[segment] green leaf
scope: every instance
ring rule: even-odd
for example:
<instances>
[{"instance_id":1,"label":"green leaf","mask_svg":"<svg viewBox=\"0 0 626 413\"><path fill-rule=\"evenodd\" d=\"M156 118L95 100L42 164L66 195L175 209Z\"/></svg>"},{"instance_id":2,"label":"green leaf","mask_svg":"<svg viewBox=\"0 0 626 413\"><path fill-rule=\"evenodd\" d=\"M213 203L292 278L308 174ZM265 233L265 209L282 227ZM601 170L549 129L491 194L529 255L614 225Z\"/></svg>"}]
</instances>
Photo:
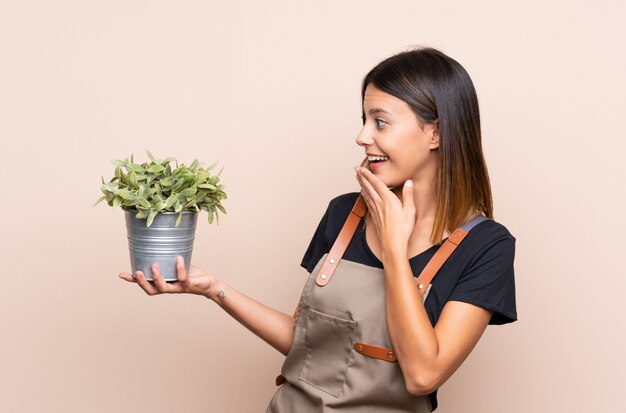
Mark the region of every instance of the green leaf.
<instances>
[{"instance_id":1,"label":"green leaf","mask_svg":"<svg viewBox=\"0 0 626 413\"><path fill-rule=\"evenodd\" d=\"M166 204L164 202L160 201L156 203L155 207L158 212L161 212L165 207L166 209Z\"/></svg>"},{"instance_id":2,"label":"green leaf","mask_svg":"<svg viewBox=\"0 0 626 413\"><path fill-rule=\"evenodd\" d=\"M138 200L141 206L145 207L146 208L150 208L152 206L150 202L147 199L143 198L139 198Z\"/></svg>"},{"instance_id":3,"label":"green leaf","mask_svg":"<svg viewBox=\"0 0 626 413\"><path fill-rule=\"evenodd\" d=\"M118 190L119 186L119 182L117 181L113 182L111 182L106 184L102 186L102 189L108 191L112 192L116 192Z\"/></svg>"},{"instance_id":4,"label":"green leaf","mask_svg":"<svg viewBox=\"0 0 626 413\"><path fill-rule=\"evenodd\" d=\"M182 210L183 206L180 200L176 200L176 202L174 206L174 212L180 212Z\"/></svg>"},{"instance_id":5,"label":"green leaf","mask_svg":"<svg viewBox=\"0 0 626 413\"><path fill-rule=\"evenodd\" d=\"M197 174L197 182L200 183L206 183L209 177L209 174L205 172L199 171Z\"/></svg>"},{"instance_id":6,"label":"green leaf","mask_svg":"<svg viewBox=\"0 0 626 413\"><path fill-rule=\"evenodd\" d=\"M158 212L156 211L151 211L148 216L147 219L147 225L145 226L150 227L152 224L154 219Z\"/></svg>"},{"instance_id":7,"label":"green leaf","mask_svg":"<svg viewBox=\"0 0 626 413\"><path fill-rule=\"evenodd\" d=\"M178 216L178 217L175 223L175 227L178 227L180 224L182 217L182 211Z\"/></svg>"},{"instance_id":8,"label":"green leaf","mask_svg":"<svg viewBox=\"0 0 626 413\"><path fill-rule=\"evenodd\" d=\"M209 189L214 191L217 190L217 187L213 185L208 183L203 183L205 184L198 184L197 187L203 189Z\"/></svg>"},{"instance_id":9,"label":"green leaf","mask_svg":"<svg viewBox=\"0 0 626 413\"><path fill-rule=\"evenodd\" d=\"M112 205L114 209L117 209L121 205L123 200L122 199L120 196L116 196L113 200L113 205Z\"/></svg>"},{"instance_id":10,"label":"green leaf","mask_svg":"<svg viewBox=\"0 0 626 413\"><path fill-rule=\"evenodd\" d=\"M149 172L153 174L157 174L165 170L165 168L163 165L159 164L152 164L147 170L147 172Z\"/></svg>"},{"instance_id":11,"label":"green leaf","mask_svg":"<svg viewBox=\"0 0 626 413\"><path fill-rule=\"evenodd\" d=\"M220 161L217 161L213 163L206 168L207 171L209 171L213 169L219 162Z\"/></svg>"},{"instance_id":12,"label":"green leaf","mask_svg":"<svg viewBox=\"0 0 626 413\"><path fill-rule=\"evenodd\" d=\"M130 161L132 163L134 163L134 154L131 154Z\"/></svg>"},{"instance_id":13,"label":"green leaf","mask_svg":"<svg viewBox=\"0 0 626 413\"><path fill-rule=\"evenodd\" d=\"M145 219L149 215L149 211L138 211L136 215L134 216L138 219Z\"/></svg>"},{"instance_id":14,"label":"green leaf","mask_svg":"<svg viewBox=\"0 0 626 413\"><path fill-rule=\"evenodd\" d=\"M222 205L218 204L214 205L222 212L225 214L226 214L226 211Z\"/></svg>"},{"instance_id":15,"label":"green leaf","mask_svg":"<svg viewBox=\"0 0 626 413\"><path fill-rule=\"evenodd\" d=\"M176 202L178 199L178 198L177 194L172 194L167 198L166 203L166 207L164 208L168 209L172 207Z\"/></svg>"},{"instance_id":16,"label":"green leaf","mask_svg":"<svg viewBox=\"0 0 626 413\"><path fill-rule=\"evenodd\" d=\"M137 188L138 186L138 184L137 175L135 171L131 171L128 175L128 180L130 184L133 188Z\"/></svg>"},{"instance_id":17,"label":"green leaf","mask_svg":"<svg viewBox=\"0 0 626 413\"><path fill-rule=\"evenodd\" d=\"M124 162L120 160L115 160L111 161L112 164L118 166L118 167L122 167L125 166L125 162Z\"/></svg>"},{"instance_id":18,"label":"green leaf","mask_svg":"<svg viewBox=\"0 0 626 413\"><path fill-rule=\"evenodd\" d=\"M165 187L169 187L173 185L174 183L175 182L173 177L169 177L162 180L161 181L161 186Z\"/></svg>"},{"instance_id":19,"label":"green leaf","mask_svg":"<svg viewBox=\"0 0 626 413\"><path fill-rule=\"evenodd\" d=\"M211 224L212 224L213 220L213 213L209 213L208 218L208 223Z\"/></svg>"},{"instance_id":20,"label":"green leaf","mask_svg":"<svg viewBox=\"0 0 626 413\"><path fill-rule=\"evenodd\" d=\"M126 166L132 171L139 172L143 172L144 168L140 165L132 163L130 163Z\"/></svg>"},{"instance_id":21,"label":"green leaf","mask_svg":"<svg viewBox=\"0 0 626 413\"><path fill-rule=\"evenodd\" d=\"M146 152L150 160L155 163L159 163L153 156L150 152L150 151L146 149Z\"/></svg>"},{"instance_id":22,"label":"green leaf","mask_svg":"<svg viewBox=\"0 0 626 413\"><path fill-rule=\"evenodd\" d=\"M123 188L118 190L117 194L125 200L133 200L137 198L137 195L136 195L132 193L127 189L125 188Z\"/></svg>"},{"instance_id":23,"label":"green leaf","mask_svg":"<svg viewBox=\"0 0 626 413\"><path fill-rule=\"evenodd\" d=\"M187 197L193 196L197 191L198 190L194 187L190 187L183 190L178 193L182 196Z\"/></svg>"},{"instance_id":24,"label":"green leaf","mask_svg":"<svg viewBox=\"0 0 626 413\"><path fill-rule=\"evenodd\" d=\"M99 198L92 206L92 208L94 207L102 201L106 199L106 196L103 196Z\"/></svg>"},{"instance_id":25,"label":"green leaf","mask_svg":"<svg viewBox=\"0 0 626 413\"><path fill-rule=\"evenodd\" d=\"M222 167L217 175L219 177L224 169L224 167Z\"/></svg>"}]
</instances>

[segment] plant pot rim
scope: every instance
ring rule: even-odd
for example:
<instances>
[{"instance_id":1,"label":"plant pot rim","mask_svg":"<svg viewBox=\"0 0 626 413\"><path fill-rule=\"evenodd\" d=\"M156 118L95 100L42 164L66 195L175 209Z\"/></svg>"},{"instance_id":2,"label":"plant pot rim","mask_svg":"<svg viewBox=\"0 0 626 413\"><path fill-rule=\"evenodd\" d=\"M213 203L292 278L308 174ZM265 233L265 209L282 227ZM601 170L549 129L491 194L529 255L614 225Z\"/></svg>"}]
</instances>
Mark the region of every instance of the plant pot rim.
<instances>
[{"instance_id":1,"label":"plant pot rim","mask_svg":"<svg viewBox=\"0 0 626 413\"><path fill-rule=\"evenodd\" d=\"M193 210L183 210L179 212L171 211L166 211L158 212L158 214L177 214L184 213L182 214L189 213L194 213L194 214L198 213L197 211ZM136 209L130 209L122 207L123 210L129 212L138 212L138 210Z\"/></svg>"}]
</instances>

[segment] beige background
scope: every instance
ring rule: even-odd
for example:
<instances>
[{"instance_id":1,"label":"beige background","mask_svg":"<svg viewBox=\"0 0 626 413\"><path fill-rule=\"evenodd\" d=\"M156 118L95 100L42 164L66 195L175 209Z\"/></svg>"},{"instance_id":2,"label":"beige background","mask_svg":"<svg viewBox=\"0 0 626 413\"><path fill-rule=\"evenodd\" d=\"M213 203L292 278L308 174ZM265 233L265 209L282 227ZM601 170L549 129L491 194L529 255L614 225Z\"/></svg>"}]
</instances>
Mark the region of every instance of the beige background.
<instances>
[{"instance_id":1,"label":"beige background","mask_svg":"<svg viewBox=\"0 0 626 413\"><path fill-rule=\"evenodd\" d=\"M103 204L90 208L100 194L100 175L113 176L111 161L132 154L144 161L146 147L158 157L176 156L183 162L220 160L229 197L221 224L209 226L203 212L194 249L194 263L261 301L290 313L294 309L307 273L298 264L330 198L358 188L352 169L364 154L354 141L360 126L360 81L367 71L385 57L414 45L434 46L457 59L473 77L481 105L485 153L493 185L496 218L517 237L516 272L519 322L503 327L490 327L465 364L440 391L440 412L623 412L626 408L624 393L624 265L624 128L625 99L624 7L620 1L431 2L403 1L37 1L3 0L0 4L0 136L3 156L0 165L2 234L0 244L3 274L0 290L0 411L10 412L261 412L270 400L283 357L206 300L195 296L149 296L116 277L130 267L122 213Z\"/></svg>"}]
</instances>

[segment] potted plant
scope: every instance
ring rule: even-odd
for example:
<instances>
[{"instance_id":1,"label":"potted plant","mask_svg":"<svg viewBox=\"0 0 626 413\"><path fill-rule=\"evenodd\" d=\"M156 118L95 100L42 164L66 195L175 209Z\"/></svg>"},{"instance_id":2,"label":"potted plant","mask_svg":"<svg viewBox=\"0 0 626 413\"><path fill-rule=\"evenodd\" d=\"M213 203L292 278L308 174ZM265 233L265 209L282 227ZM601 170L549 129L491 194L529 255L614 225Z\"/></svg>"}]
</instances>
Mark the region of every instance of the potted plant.
<instances>
[{"instance_id":1,"label":"potted plant","mask_svg":"<svg viewBox=\"0 0 626 413\"><path fill-rule=\"evenodd\" d=\"M211 175L210 171L216 166L217 161L206 168L196 159L189 166L179 165L175 158L155 159L147 149L146 151L150 161L140 164L135 163L133 154L129 159L111 161L116 166L113 178L106 184L103 176L101 189L104 194L93 206L104 200L115 209L121 207L125 213L132 272L140 270L145 274L147 280L152 280L151 264L158 263L165 281L177 281L176 256L183 255L186 267L190 266L194 238L199 210L207 211L209 224L213 223L214 217L219 225L218 210L227 213L220 201L227 198L224 187L220 182L220 175L223 169L216 175ZM173 170L170 162L175 162L176 166Z\"/></svg>"}]
</instances>

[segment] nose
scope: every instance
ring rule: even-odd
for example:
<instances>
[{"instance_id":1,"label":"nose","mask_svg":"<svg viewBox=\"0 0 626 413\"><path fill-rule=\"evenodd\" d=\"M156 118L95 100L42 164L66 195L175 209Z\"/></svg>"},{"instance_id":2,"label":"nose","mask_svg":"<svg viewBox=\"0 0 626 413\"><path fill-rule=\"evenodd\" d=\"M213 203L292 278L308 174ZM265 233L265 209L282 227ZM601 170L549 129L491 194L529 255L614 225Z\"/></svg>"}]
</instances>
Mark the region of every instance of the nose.
<instances>
[{"instance_id":1,"label":"nose","mask_svg":"<svg viewBox=\"0 0 626 413\"><path fill-rule=\"evenodd\" d=\"M359 133L356 138L356 144L363 147L370 146L374 143L374 141L371 133L368 128L364 125Z\"/></svg>"}]
</instances>

